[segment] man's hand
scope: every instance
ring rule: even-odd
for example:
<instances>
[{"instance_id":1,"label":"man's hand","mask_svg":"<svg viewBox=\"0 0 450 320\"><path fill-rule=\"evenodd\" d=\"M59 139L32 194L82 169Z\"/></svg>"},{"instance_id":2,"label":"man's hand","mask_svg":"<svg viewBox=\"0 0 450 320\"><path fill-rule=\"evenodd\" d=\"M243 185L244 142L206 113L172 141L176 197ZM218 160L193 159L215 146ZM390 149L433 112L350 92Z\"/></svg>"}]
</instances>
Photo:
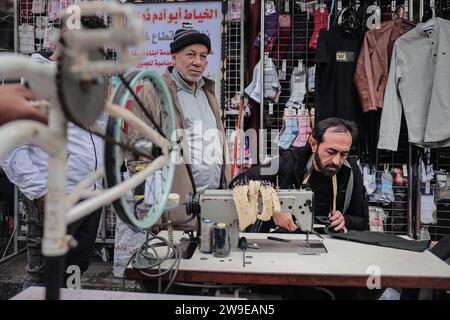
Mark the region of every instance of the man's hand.
<instances>
[{"instance_id":1,"label":"man's hand","mask_svg":"<svg viewBox=\"0 0 450 320\"><path fill-rule=\"evenodd\" d=\"M293 221L292 214L290 213L278 213L274 212L273 215L273 219L276 225L285 229L292 232L299 228L295 222Z\"/></svg>"},{"instance_id":2,"label":"man's hand","mask_svg":"<svg viewBox=\"0 0 450 320\"><path fill-rule=\"evenodd\" d=\"M345 219L343 215L340 211L337 210L331 213L330 222L331 222L329 228L333 228L334 231L338 232L342 232L346 233L347 231L346 227L345 226Z\"/></svg>"},{"instance_id":3,"label":"man's hand","mask_svg":"<svg viewBox=\"0 0 450 320\"><path fill-rule=\"evenodd\" d=\"M45 195L39 198L40 199L35 200L35 204L39 211L42 212L44 211L45 207Z\"/></svg>"},{"instance_id":4,"label":"man's hand","mask_svg":"<svg viewBox=\"0 0 450 320\"><path fill-rule=\"evenodd\" d=\"M30 90L19 84L10 84L8 85L0 86L0 125L12 121L20 119L26 119L38 121L47 124L47 117L37 108L35 106L36 103L34 101L38 100Z\"/></svg>"}]
</instances>

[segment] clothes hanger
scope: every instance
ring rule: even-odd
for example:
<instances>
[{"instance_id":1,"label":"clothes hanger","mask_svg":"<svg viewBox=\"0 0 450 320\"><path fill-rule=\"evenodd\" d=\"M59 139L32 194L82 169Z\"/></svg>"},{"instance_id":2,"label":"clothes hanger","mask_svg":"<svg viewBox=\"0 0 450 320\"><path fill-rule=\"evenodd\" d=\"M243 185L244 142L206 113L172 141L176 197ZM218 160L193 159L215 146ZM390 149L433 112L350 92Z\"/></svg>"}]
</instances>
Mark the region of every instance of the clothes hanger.
<instances>
[{"instance_id":1,"label":"clothes hanger","mask_svg":"<svg viewBox=\"0 0 450 320\"><path fill-rule=\"evenodd\" d=\"M432 12L432 18L423 24L422 29L425 32L430 31L434 29L435 21L436 21L435 10L435 2L434 0L430 0L430 5L429 5Z\"/></svg>"},{"instance_id":2,"label":"clothes hanger","mask_svg":"<svg viewBox=\"0 0 450 320\"><path fill-rule=\"evenodd\" d=\"M408 31L413 29L416 25L415 23L409 20L404 18L404 14L405 10L404 5L401 5L397 7L394 14L394 19L397 20L401 20L403 29Z\"/></svg>"},{"instance_id":3,"label":"clothes hanger","mask_svg":"<svg viewBox=\"0 0 450 320\"><path fill-rule=\"evenodd\" d=\"M338 18L338 25L347 33L352 33L357 27L357 22L356 15L354 10L351 6L349 7L345 7L341 12Z\"/></svg>"}]
</instances>

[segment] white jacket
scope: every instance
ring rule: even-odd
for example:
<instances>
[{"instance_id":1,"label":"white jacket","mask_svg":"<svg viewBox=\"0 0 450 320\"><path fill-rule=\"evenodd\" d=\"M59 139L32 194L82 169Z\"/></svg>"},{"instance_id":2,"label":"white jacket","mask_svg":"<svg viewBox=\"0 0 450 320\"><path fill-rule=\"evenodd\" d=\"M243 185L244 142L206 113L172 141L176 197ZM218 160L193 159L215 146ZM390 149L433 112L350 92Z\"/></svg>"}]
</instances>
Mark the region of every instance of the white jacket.
<instances>
[{"instance_id":1,"label":"white jacket","mask_svg":"<svg viewBox=\"0 0 450 320\"><path fill-rule=\"evenodd\" d=\"M47 193L48 167L48 158L47 153L38 147L29 144L19 146L10 153L0 164L10 181L17 186L24 195L31 200L37 199ZM67 128L67 175L66 192L70 193L79 182L92 174L95 170L103 165L104 144L103 139L69 122ZM46 63L51 63L53 62L36 54L32 56L33 60ZM95 189L100 189L102 186L101 179L95 182ZM89 188L93 189L94 185Z\"/></svg>"},{"instance_id":2,"label":"white jacket","mask_svg":"<svg viewBox=\"0 0 450 320\"><path fill-rule=\"evenodd\" d=\"M378 149L397 151L402 115L404 113L408 131L409 142L426 148L437 148L450 146L450 84L450 21L439 18L435 19L434 31L424 31L426 24L420 23L413 29L396 40L393 49L380 124Z\"/></svg>"}]
</instances>

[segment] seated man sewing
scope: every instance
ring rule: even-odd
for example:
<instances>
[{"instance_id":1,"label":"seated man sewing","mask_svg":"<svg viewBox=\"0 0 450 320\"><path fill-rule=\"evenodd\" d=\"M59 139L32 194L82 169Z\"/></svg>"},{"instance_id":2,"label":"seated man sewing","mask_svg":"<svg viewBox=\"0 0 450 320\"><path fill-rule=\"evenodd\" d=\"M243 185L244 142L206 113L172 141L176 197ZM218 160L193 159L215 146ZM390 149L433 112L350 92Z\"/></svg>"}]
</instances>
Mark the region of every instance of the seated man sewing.
<instances>
[{"instance_id":1,"label":"seated man sewing","mask_svg":"<svg viewBox=\"0 0 450 320\"><path fill-rule=\"evenodd\" d=\"M351 122L337 118L328 118L318 123L313 131L311 143L299 148L291 149L282 156L277 158L266 164L254 167L247 172L238 176L230 183L231 188L238 182L254 180L270 181L274 186L278 183L279 189L297 189L305 185L310 187L314 193L314 215L320 222L329 218L329 230L333 232L345 232L349 230L366 230L368 225L368 209L362 175L355 161L348 157L356 131ZM274 213L271 220L262 224L251 231L268 232L270 228L277 226L292 232L298 229L291 213L281 212ZM274 168L275 174L269 168Z\"/></svg>"}]
</instances>

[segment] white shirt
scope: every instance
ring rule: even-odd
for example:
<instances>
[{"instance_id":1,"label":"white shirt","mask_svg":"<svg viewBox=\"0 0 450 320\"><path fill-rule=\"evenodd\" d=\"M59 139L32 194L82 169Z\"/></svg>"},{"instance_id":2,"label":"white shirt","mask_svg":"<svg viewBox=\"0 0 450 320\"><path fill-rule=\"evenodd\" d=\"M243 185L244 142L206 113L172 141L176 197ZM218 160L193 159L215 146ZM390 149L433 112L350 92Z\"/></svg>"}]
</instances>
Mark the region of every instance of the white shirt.
<instances>
[{"instance_id":1,"label":"white shirt","mask_svg":"<svg viewBox=\"0 0 450 320\"><path fill-rule=\"evenodd\" d=\"M397 39L393 49L380 126L378 149L397 151L402 112L404 112L408 130L409 142L425 147L444 147L450 145L450 110L449 106L450 96L450 22L437 17L433 30L424 30L424 24L419 24L412 30Z\"/></svg>"}]
</instances>

